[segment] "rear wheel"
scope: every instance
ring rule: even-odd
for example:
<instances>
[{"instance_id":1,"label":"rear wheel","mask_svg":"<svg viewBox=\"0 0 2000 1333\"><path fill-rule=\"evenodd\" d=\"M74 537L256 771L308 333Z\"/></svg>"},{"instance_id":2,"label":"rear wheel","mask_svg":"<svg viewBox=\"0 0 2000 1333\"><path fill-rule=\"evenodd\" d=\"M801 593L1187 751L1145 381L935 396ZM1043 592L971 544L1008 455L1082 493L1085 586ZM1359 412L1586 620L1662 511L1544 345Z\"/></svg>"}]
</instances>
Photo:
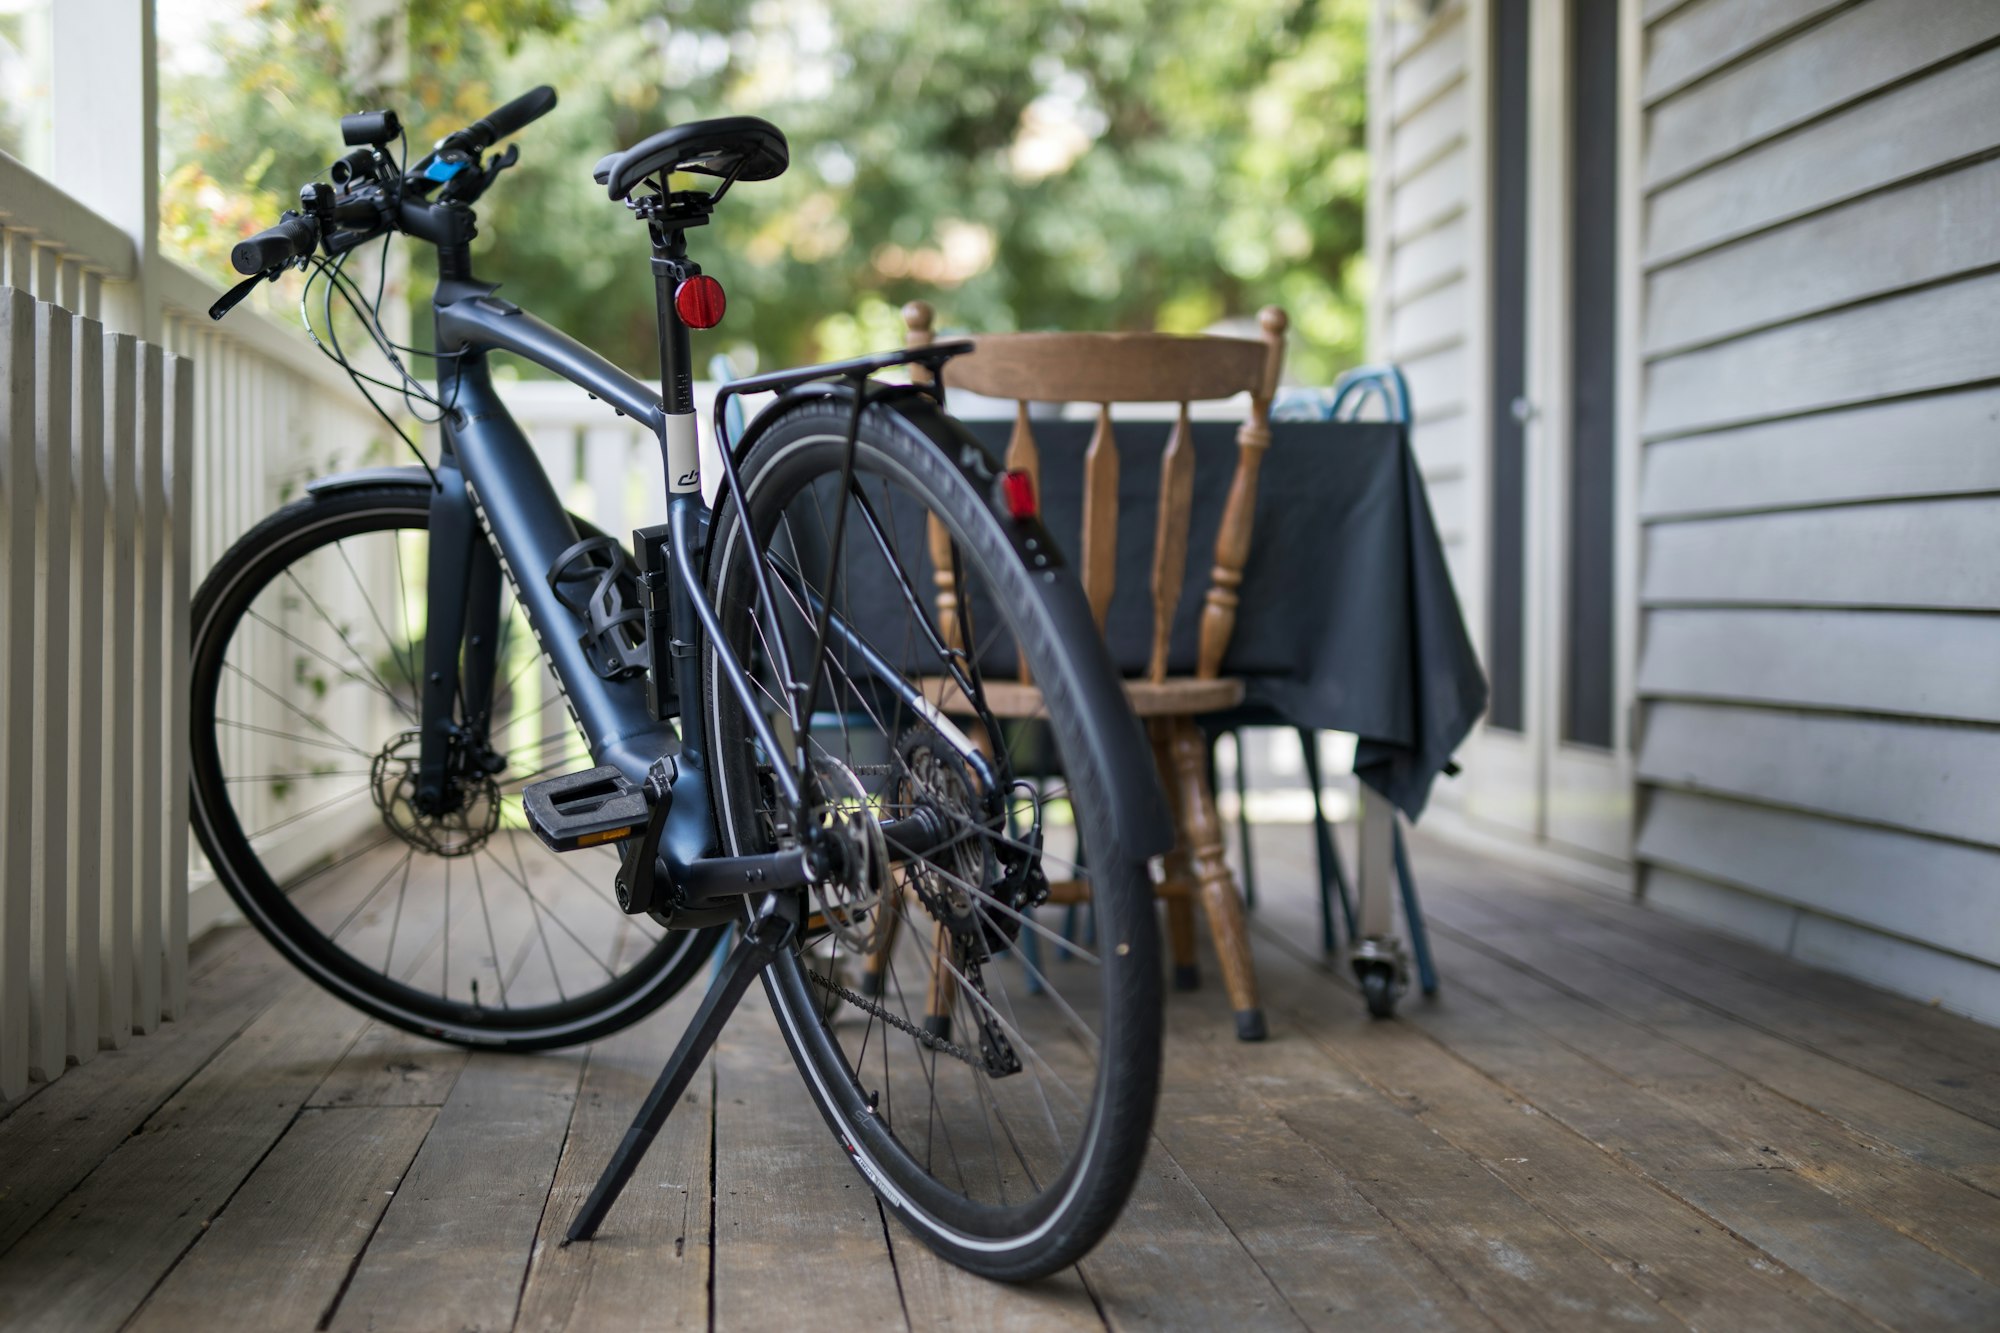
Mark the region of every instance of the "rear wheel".
<instances>
[{"instance_id":1,"label":"rear wheel","mask_svg":"<svg viewBox=\"0 0 2000 1333\"><path fill-rule=\"evenodd\" d=\"M519 803L523 783L587 763L585 747L519 604L504 590L491 703L484 718L469 719L486 738L486 758L446 811L420 815L413 803L430 495L424 484L384 484L311 496L285 507L245 535L208 575L193 604L191 722L192 821L209 864L243 912L282 953L321 985L374 1017L411 1031L471 1046L526 1050L583 1042L641 1019L699 973L716 933L673 932L619 910L611 893L617 854L603 849L555 857L527 831Z\"/></svg>"},{"instance_id":2,"label":"rear wheel","mask_svg":"<svg viewBox=\"0 0 2000 1333\"><path fill-rule=\"evenodd\" d=\"M1058 640L1046 604L1058 572L1030 570L991 507L940 446L960 447L941 415L874 406L862 416L851 490L839 490L850 408L828 402L800 404L759 435L741 468L753 536L726 502L714 521L709 586L729 647L755 674L765 715L782 720L788 682L778 678L770 632L784 634L795 673L808 671L812 614L828 603L864 644L829 648L810 739L816 823L840 834L845 872L808 893L803 937L764 976L781 1028L814 1097L845 1150L896 1217L952 1262L994 1278L1030 1280L1073 1262L1104 1235L1130 1191L1146 1147L1157 1088L1161 1016L1158 947L1146 858L1121 851L1110 813L1113 784L1155 781L1151 770L1102 773L1081 744L1103 721L1080 715L1075 681L1109 665ZM744 710L720 676L712 646L702 675L718 826L728 852L746 855L792 840ZM957 595L960 660L975 689L1027 675L1042 686L1042 714L982 728L965 708L934 600L940 578ZM949 835L920 856L881 834L884 824L921 817ZM779 607L775 632L759 612L752 561L763 561ZM956 548L957 575L930 556L933 521ZM867 664L871 653L919 691L921 703L900 694ZM1066 935L1064 901L1089 923ZM968 740L991 756L986 771L967 751Z\"/></svg>"}]
</instances>

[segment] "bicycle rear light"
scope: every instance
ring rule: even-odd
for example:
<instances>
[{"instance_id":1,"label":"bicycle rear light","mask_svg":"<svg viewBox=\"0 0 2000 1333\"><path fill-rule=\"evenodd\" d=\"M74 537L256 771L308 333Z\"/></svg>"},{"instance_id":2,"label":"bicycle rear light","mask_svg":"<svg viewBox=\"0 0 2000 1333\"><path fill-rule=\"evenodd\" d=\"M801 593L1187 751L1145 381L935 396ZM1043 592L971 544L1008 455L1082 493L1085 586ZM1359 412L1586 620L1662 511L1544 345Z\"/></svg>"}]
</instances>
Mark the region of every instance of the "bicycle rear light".
<instances>
[{"instance_id":1,"label":"bicycle rear light","mask_svg":"<svg viewBox=\"0 0 2000 1333\"><path fill-rule=\"evenodd\" d=\"M1013 469L1004 474L1002 480L1003 497L1010 517L1017 521L1026 521L1038 516L1038 503L1033 476L1028 471Z\"/></svg>"},{"instance_id":2,"label":"bicycle rear light","mask_svg":"<svg viewBox=\"0 0 2000 1333\"><path fill-rule=\"evenodd\" d=\"M715 278L705 275L698 275L681 282L675 290L674 303L678 315L687 326L694 329L709 329L720 323L726 307L725 293L721 285Z\"/></svg>"}]
</instances>

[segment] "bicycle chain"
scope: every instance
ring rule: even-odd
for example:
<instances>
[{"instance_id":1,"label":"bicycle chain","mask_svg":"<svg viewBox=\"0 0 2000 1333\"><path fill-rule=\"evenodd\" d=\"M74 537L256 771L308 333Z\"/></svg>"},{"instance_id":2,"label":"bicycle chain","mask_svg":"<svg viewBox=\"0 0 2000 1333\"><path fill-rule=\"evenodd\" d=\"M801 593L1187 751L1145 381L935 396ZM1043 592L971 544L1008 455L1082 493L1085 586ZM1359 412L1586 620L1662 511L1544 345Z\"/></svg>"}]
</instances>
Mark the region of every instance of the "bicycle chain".
<instances>
[{"instance_id":1,"label":"bicycle chain","mask_svg":"<svg viewBox=\"0 0 2000 1333\"><path fill-rule=\"evenodd\" d=\"M808 966L805 971L808 978L839 998L881 1019L884 1023L910 1036L926 1048L953 1056L975 1068L984 1068L973 1055L954 1043L930 1033L889 1011L883 1006L821 975Z\"/></svg>"}]
</instances>

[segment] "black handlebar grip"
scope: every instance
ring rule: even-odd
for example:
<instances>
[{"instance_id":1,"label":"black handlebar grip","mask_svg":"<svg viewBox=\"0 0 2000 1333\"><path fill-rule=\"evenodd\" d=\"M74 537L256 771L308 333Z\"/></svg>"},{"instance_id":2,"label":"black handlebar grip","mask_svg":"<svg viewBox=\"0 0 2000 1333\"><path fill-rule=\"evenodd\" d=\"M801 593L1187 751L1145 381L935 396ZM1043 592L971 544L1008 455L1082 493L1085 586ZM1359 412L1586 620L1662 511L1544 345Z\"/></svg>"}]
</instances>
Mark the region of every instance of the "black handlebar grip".
<instances>
[{"instance_id":1,"label":"black handlebar grip","mask_svg":"<svg viewBox=\"0 0 2000 1333\"><path fill-rule=\"evenodd\" d=\"M381 147L396 139L402 132L398 116L392 109L344 114L340 123L343 140L348 146L364 146Z\"/></svg>"},{"instance_id":2,"label":"black handlebar grip","mask_svg":"<svg viewBox=\"0 0 2000 1333\"><path fill-rule=\"evenodd\" d=\"M557 94L551 86L542 85L512 100L474 123L467 132L481 150L500 139L512 134L546 114L557 104Z\"/></svg>"},{"instance_id":3,"label":"black handlebar grip","mask_svg":"<svg viewBox=\"0 0 2000 1333\"><path fill-rule=\"evenodd\" d=\"M231 251L231 262L238 272L247 275L260 273L299 257L311 255L317 243L317 228L311 220L303 217L291 217L238 243Z\"/></svg>"}]
</instances>

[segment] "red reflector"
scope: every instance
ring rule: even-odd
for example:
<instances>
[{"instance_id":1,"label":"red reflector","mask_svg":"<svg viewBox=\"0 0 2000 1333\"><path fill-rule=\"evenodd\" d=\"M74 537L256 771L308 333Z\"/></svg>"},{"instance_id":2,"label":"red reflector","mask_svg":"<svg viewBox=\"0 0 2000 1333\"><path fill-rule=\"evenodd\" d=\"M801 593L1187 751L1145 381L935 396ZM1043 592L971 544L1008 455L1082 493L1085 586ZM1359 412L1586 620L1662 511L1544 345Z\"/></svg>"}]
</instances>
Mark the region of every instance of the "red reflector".
<instances>
[{"instance_id":1,"label":"red reflector","mask_svg":"<svg viewBox=\"0 0 2000 1333\"><path fill-rule=\"evenodd\" d=\"M681 282L675 290L674 302L677 314L688 327L698 329L709 329L720 323L726 307L725 293L721 285L715 278L705 275L698 275Z\"/></svg>"},{"instance_id":2,"label":"red reflector","mask_svg":"<svg viewBox=\"0 0 2000 1333\"><path fill-rule=\"evenodd\" d=\"M1014 520L1021 521L1035 518L1039 509L1032 474L1022 470L1009 470L1002 477L1002 487L1007 510Z\"/></svg>"}]
</instances>

